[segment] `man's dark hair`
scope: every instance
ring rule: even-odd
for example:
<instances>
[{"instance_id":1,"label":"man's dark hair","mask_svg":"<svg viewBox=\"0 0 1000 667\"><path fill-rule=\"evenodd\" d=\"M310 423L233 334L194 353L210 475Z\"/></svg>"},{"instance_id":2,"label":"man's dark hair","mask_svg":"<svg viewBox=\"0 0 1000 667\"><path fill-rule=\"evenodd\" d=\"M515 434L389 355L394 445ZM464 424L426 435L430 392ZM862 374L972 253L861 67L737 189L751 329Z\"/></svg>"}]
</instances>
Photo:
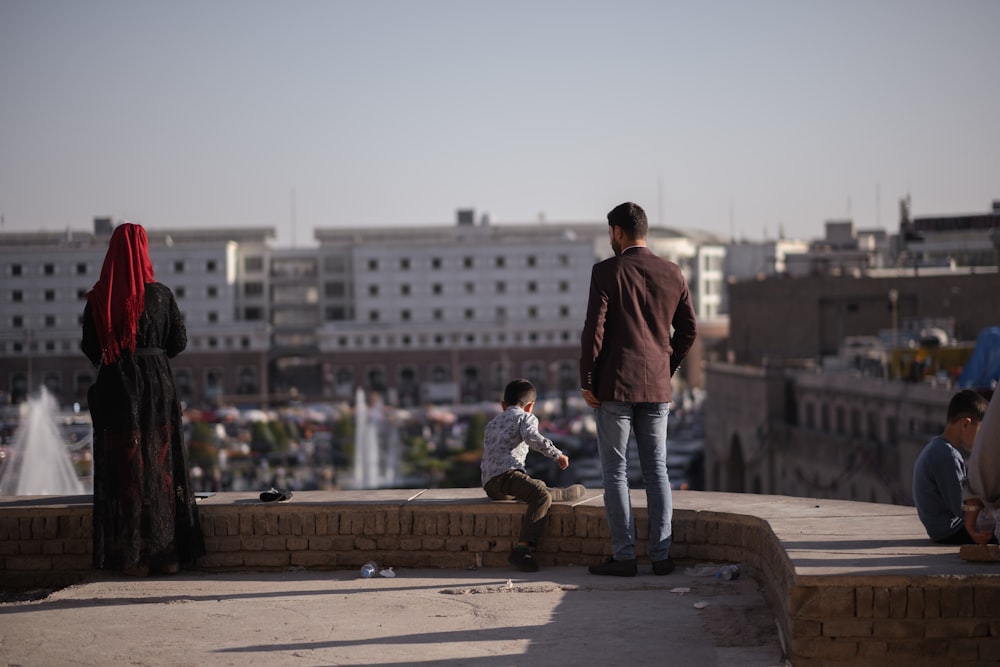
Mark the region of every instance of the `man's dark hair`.
<instances>
[{"instance_id":1,"label":"man's dark hair","mask_svg":"<svg viewBox=\"0 0 1000 667\"><path fill-rule=\"evenodd\" d=\"M607 217L609 226L621 228L630 239L645 239L648 231L648 224L647 217L643 209L638 205L630 202L626 202L617 206L609 212Z\"/></svg>"},{"instance_id":2,"label":"man's dark hair","mask_svg":"<svg viewBox=\"0 0 1000 667\"><path fill-rule=\"evenodd\" d=\"M523 407L536 399L536 392L535 388L531 382L525 379L515 379L508 383L505 389L503 401L507 406L518 406Z\"/></svg>"},{"instance_id":3,"label":"man's dark hair","mask_svg":"<svg viewBox=\"0 0 1000 667\"><path fill-rule=\"evenodd\" d=\"M989 404L986 398L974 390L966 389L955 394L950 401L947 412L947 422L950 423L969 417L974 422L982 422Z\"/></svg>"}]
</instances>

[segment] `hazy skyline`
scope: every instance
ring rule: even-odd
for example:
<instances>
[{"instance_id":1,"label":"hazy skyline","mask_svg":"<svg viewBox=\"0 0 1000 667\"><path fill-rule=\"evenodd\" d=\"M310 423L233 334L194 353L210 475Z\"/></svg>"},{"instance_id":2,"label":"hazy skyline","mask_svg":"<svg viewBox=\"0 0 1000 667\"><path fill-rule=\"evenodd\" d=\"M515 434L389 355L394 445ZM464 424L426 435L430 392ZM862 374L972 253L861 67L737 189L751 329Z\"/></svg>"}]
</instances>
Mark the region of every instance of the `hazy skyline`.
<instances>
[{"instance_id":1,"label":"hazy skyline","mask_svg":"<svg viewBox=\"0 0 1000 667\"><path fill-rule=\"evenodd\" d=\"M628 199L643 205L654 223L744 238L822 236L824 220L850 218L861 228L897 229L899 199L911 195L913 216L985 212L1000 195L1000 38L1000 2L899 0L683 2L242 1L149 3L0 0L0 206L5 230L88 228L94 215L133 220L152 228L274 225L280 245L311 243L314 227L452 224L457 208L473 208L496 223L600 222L611 207Z\"/></svg>"}]
</instances>

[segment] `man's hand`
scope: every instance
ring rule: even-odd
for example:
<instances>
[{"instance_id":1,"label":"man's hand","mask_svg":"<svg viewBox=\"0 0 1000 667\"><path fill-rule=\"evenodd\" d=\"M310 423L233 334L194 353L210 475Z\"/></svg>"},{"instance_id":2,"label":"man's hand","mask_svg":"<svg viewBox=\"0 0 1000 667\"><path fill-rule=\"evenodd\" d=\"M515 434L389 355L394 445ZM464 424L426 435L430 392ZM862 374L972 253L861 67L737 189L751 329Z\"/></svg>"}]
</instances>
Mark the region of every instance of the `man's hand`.
<instances>
[{"instance_id":1,"label":"man's hand","mask_svg":"<svg viewBox=\"0 0 1000 667\"><path fill-rule=\"evenodd\" d=\"M976 522L982 508L981 505L971 504L974 509L965 511L965 526L968 533L976 544L983 545L987 544L993 536L992 531L976 531Z\"/></svg>"},{"instance_id":2,"label":"man's hand","mask_svg":"<svg viewBox=\"0 0 1000 667\"><path fill-rule=\"evenodd\" d=\"M600 402L592 391L587 389L582 389L582 395L586 403L592 408L596 409L600 406Z\"/></svg>"},{"instance_id":3,"label":"man's hand","mask_svg":"<svg viewBox=\"0 0 1000 667\"><path fill-rule=\"evenodd\" d=\"M560 470L566 470L569 465L569 457L563 454L556 458L556 463Z\"/></svg>"}]
</instances>

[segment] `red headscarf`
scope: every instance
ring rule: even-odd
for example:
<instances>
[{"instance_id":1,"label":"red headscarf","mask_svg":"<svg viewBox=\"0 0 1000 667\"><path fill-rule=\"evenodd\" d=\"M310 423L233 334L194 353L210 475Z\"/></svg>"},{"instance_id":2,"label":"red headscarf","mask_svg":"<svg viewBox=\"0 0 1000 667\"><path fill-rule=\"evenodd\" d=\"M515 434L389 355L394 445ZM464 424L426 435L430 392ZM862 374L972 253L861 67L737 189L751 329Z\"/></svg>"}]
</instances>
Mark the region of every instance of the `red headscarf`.
<instances>
[{"instance_id":1,"label":"red headscarf","mask_svg":"<svg viewBox=\"0 0 1000 667\"><path fill-rule=\"evenodd\" d=\"M102 351L104 363L109 364L115 361L125 349L134 351L136 347L136 332L138 320L144 308L145 284L154 281L154 270L148 254L148 240L144 227L131 223L125 223L116 227L111 237L99 279L87 295Z\"/></svg>"}]
</instances>

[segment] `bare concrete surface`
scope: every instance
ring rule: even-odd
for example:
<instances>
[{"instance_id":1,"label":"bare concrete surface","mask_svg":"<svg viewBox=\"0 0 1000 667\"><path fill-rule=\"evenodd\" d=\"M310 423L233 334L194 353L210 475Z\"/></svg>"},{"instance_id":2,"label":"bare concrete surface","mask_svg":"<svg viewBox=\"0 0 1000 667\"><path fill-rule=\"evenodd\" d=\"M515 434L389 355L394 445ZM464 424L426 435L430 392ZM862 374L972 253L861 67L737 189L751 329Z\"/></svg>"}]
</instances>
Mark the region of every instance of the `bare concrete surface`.
<instances>
[{"instance_id":1,"label":"bare concrete surface","mask_svg":"<svg viewBox=\"0 0 1000 667\"><path fill-rule=\"evenodd\" d=\"M106 575L54 592L43 599L0 603L0 665L52 667L88 665L254 666L399 665L557 666L654 665L774 667L784 664L777 626L753 578L728 581L685 574L683 564L670 576L655 576L640 563L638 578L596 577L583 568L555 567L528 574L502 569L456 570L401 570L393 577L362 578L353 571L248 572L217 574L198 572L138 579Z\"/></svg>"}]
</instances>

